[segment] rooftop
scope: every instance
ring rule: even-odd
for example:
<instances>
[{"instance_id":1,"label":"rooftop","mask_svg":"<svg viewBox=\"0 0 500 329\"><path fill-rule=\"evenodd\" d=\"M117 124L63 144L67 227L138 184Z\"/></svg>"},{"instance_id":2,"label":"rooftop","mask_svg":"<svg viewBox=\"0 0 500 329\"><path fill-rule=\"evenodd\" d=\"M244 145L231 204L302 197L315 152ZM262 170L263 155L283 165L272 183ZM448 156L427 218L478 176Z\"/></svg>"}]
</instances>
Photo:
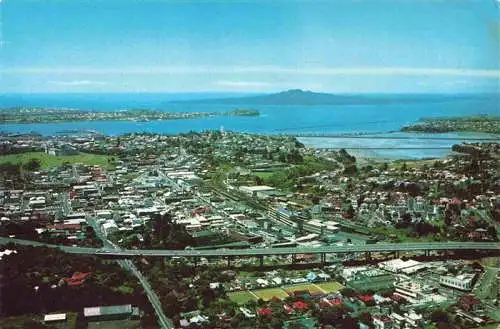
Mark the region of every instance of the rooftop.
<instances>
[{"instance_id":1,"label":"rooftop","mask_svg":"<svg viewBox=\"0 0 500 329\"><path fill-rule=\"evenodd\" d=\"M84 308L84 316L87 317L95 317L105 315L129 314L133 313L132 312L132 306L131 304L127 304L125 305L103 306L90 307Z\"/></svg>"}]
</instances>

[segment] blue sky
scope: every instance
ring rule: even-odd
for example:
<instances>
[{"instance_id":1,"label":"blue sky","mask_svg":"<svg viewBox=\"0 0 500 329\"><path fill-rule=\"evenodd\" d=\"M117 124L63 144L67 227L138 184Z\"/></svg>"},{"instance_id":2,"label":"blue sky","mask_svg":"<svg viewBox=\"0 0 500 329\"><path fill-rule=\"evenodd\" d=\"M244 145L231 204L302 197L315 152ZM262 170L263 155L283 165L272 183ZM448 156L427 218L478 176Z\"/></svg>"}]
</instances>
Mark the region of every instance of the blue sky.
<instances>
[{"instance_id":1,"label":"blue sky","mask_svg":"<svg viewBox=\"0 0 500 329\"><path fill-rule=\"evenodd\" d=\"M301 1L297 0L225 1L205 1L51 0L0 0L1 16L0 92L174 92L227 91L270 92L293 88L342 93L362 93L493 92L498 91L500 73L499 68L499 2L495 0L363 0Z\"/></svg>"}]
</instances>

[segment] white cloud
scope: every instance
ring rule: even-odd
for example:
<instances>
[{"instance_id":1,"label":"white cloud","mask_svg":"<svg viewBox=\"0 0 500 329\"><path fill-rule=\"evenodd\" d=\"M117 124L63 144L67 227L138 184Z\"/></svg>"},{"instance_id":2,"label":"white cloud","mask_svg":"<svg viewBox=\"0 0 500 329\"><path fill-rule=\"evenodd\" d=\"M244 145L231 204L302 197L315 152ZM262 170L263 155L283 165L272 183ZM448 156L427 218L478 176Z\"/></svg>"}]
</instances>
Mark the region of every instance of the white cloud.
<instances>
[{"instance_id":1,"label":"white cloud","mask_svg":"<svg viewBox=\"0 0 500 329\"><path fill-rule=\"evenodd\" d=\"M105 85L108 83L101 81L81 80L74 80L70 81L49 81L50 85L51 84L62 86L96 86Z\"/></svg>"},{"instance_id":2,"label":"white cloud","mask_svg":"<svg viewBox=\"0 0 500 329\"><path fill-rule=\"evenodd\" d=\"M359 67L347 68L325 67L291 67L269 66L221 66L217 67L207 66L192 66L186 67L178 66L174 67L166 66L153 66L151 67L100 68L76 67L29 67L7 68L0 68L0 72L12 74L70 74L93 75L113 74L128 75L151 75L174 74L252 74L250 73L267 74L305 75L326 76L344 76L348 75L357 76L410 76L451 77L500 78L500 70L469 69L467 68L422 68L400 67Z\"/></svg>"}]
</instances>

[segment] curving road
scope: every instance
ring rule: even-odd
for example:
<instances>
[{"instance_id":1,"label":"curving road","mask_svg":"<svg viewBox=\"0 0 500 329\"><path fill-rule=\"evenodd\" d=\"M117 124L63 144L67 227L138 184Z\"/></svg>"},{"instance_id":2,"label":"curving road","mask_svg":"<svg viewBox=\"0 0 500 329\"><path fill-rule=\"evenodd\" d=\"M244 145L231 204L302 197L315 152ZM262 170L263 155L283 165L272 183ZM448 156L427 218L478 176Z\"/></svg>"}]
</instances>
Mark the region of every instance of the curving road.
<instances>
[{"instance_id":1,"label":"curving road","mask_svg":"<svg viewBox=\"0 0 500 329\"><path fill-rule=\"evenodd\" d=\"M116 260L122 268L131 272L138 279L144 290L144 291L154 310L161 329L173 329L174 327L171 322L171 320L163 313L163 307L159 298L151 286L148 281L136 267L131 260L127 259ZM0 237L0 244L12 243L26 245L57 248L65 252L79 254L96 254L101 249L91 248L71 247L47 244L34 241L17 239L6 238ZM106 250L116 250L118 247L104 237L99 232L101 231L96 231L97 235L101 238L104 243Z\"/></svg>"},{"instance_id":2,"label":"curving road","mask_svg":"<svg viewBox=\"0 0 500 329\"><path fill-rule=\"evenodd\" d=\"M170 319L166 317L163 311L163 307L159 298L151 286L148 281L136 267L131 260L125 259L127 260L118 260L119 264L125 269L131 271L137 278L145 291L146 295L152 306L154 310L157 317L160 328L165 329L173 329L174 327L172 324Z\"/></svg>"},{"instance_id":3,"label":"curving road","mask_svg":"<svg viewBox=\"0 0 500 329\"><path fill-rule=\"evenodd\" d=\"M433 251L446 250L476 250L495 251L500 252L500 243L494 242L443 242L421 243L400 243L378 244L335 246L280 248L227 249L205 250L159 250L143 249L139 250L129 249L102 249L54 245L46 244L34 241L0 237L0 244L12 243L37 246L43 246L57 248L67 253L82 254L90 254L108 256L113 256L125 258L137 256L180 257L188 257L233 256L256 256L279 255L302 254L321 254L344 253L373 252L418 251L435 250Z\"/></svg>"}]
</instances>

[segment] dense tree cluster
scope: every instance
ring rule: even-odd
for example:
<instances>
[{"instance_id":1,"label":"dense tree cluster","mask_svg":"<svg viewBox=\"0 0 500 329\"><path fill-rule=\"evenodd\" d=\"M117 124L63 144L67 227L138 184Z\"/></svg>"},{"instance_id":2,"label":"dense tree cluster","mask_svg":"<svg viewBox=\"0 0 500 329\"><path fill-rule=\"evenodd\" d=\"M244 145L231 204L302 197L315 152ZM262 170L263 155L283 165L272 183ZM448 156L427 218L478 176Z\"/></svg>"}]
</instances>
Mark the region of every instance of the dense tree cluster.
<instances>
[{"instance_id":1,"label":"dense tree cluster","mask_svg":"<svg viewBox=\"0 0 500 329\"><path fill-rule=\"evenodd\" d=\"M21 164L15 164L8 162L0 164L0 183L3 183L5 187L10 188L17 188L22 186L24 180L22 175Z\"/></svg>"},{"instance_id":2,"label":"dense tree cluster","mask_svg":"<svg viewBox=\"0 0 500 329\"><path fill-rule=\"evenodd\" d=\"M136 279L125 272L116 264L107 262L94 257L84 256L68 255L51 248L31 247L10 244L1 248L8 249L18 252L3 256L0 265L0 295L2 299L0 305L0 316L10 316L33 313L37 314L60 311L68 311L81 312L84 307L103 305L128 304L134 304L149 312L150 307ZM81 284L69 285L64 278L71 278L76 272L89 273Z\"/></svg>"},{"instance_id":3,"label":"dense tree cluster","mask_svg":"<svg viewBox=\"0 0 500 329\"><path fill-rule=\"evenodd\" d=\"M209 314L214 322L217 318L215 315L223 312L230 313L237 309L236 305L225 298L225 292L222 286L215 288L210 288L210 283L217 282L226 282L234 279L235 273L229 270L221 271L217 268L200 266L196 269L181 263L177 264L165 264L162 260L152 259L148 259L148 266L140 261L139 265L144 273L148 276L151 283L158 295L162 303L166 315L178 321L180 317L180 313L194 311L200 309Z\"/></svg>"},{"instance_id":4,"label":"dense tree cluster","mask_svg":"<svg viewBox=\"0 0 500 329\"><path fill-rule=\"evenodd\" d=\"M40 227L41 222L39 221L27 220L29 221L9 221L0 225L0 236L6 237L15 236L15 238L35 241L39 241L44 243L60 245L75 245L89 247L102 247L102 242L96 235L92 227L83 225L82 229L85 235L83 239L75 240L66 238L68 236L64 234L58 235L54 235L52 231L46 230L39 234L36 230L36 228Z\"/></svg>"}]
</instances>

